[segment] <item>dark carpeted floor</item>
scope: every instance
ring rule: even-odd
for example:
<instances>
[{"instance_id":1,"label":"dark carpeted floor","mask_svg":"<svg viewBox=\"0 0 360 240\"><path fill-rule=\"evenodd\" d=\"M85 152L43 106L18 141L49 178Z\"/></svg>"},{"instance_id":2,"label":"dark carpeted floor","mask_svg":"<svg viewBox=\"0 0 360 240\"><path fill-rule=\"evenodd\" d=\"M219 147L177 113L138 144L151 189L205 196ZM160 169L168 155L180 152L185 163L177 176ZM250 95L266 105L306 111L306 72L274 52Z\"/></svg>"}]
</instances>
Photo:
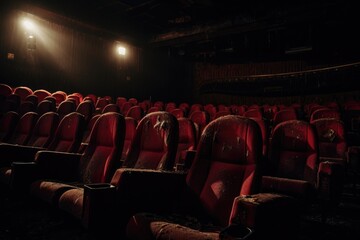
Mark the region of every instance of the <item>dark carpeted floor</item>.
<instances>
[{"instance_id":1,"label":"dark carpeted floor","mask_svg":"<svg viewBox=\"0 0 360 240\"><path fill-rule=\"evenodd\" d=\"M95 237L92 233L87 230L83 229L79 222L64 213L62 213L57 210L39 202L35 202L26 196L16 197L3 190L0 194L0 240L58 240L62 239L75 240L86 240L109 239L108 237ZM334 239L360 240L360 186L354 191L351 185L347 185L344 191L342 201L340 205L329 217L325 223L321 222L320 214L315 211L310 211L302 216L299 228L299 234L293 239L304 240L330 240ZM120 237L114 236L110 239L120 239Z\"/></svg>"}]
</instances>

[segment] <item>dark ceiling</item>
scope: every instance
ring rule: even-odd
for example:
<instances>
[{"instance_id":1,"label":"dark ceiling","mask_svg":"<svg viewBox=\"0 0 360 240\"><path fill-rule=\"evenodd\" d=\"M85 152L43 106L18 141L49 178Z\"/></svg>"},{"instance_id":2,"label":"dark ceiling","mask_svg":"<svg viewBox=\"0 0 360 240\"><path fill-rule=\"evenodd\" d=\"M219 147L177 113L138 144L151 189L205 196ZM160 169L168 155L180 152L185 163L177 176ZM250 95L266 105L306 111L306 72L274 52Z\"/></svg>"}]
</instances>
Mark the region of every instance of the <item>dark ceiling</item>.
<instances>
[{"instance_id":1,"label":"dark ceiling","mask_svg":"<svg viewBox=\"0 0 360 240\"><path fill-rule=\"evenodd\" d=\"M141 46L163 48L172 53L193 59L215 59L225 61L244 60L249 61L276 60L291 56L308 55L312 57L319 55L326 57L351 55L353 53L352 44L357 45L358 39L354 31L359 22L355 6L351 3L337 0L327 1L268 1L264 0L236 1L225 0L221 1L209 0L79 0L73 1L39 0L19 2L43 8L61 15L114 33Z\"/></svg>"}]
</instances>

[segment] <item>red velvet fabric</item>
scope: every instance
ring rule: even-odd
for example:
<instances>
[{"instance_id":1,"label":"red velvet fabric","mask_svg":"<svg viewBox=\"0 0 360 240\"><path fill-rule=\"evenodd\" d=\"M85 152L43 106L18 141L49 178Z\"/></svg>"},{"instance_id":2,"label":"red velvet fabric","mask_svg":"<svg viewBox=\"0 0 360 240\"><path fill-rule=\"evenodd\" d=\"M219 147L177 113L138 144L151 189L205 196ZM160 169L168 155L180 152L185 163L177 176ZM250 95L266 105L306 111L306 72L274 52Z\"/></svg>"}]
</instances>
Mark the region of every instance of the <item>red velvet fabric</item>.
<instances>
[{"instance_id":1,"label":"red velvet fabric","mask_svg":"<svg viewBox=\"0 0 360 240\"><path fill-rule=\"evenodd\" d=\"M178 134L179 128L177 119L170 113L163 111L159 111L157 112L153 112L148 114L138 123L134 138L123 166L130 168L156 169L161 170L172 170L175 160L179 136Z\"/></svg>"},{"instance_id":2,"label":"red velvet fabric","mask_svg":"<svg viewBox=\"0 0 360 240\"><path fill-rule=\"evenodd\" d=\"M180 199L174 199L177 204L173 214L165 216L154 214L140 213L133 216L127 224L127 237L133 239L218 239L220 229L228 225L234 198L240 195L252 194L259 190L260 183L259 166L262 155L262 142L261 131L258 125L254 120L234 115L227 115L214 120L208 124L201 136L194 161L186 177L186 187Z\"/></svg>"}]
</instances>

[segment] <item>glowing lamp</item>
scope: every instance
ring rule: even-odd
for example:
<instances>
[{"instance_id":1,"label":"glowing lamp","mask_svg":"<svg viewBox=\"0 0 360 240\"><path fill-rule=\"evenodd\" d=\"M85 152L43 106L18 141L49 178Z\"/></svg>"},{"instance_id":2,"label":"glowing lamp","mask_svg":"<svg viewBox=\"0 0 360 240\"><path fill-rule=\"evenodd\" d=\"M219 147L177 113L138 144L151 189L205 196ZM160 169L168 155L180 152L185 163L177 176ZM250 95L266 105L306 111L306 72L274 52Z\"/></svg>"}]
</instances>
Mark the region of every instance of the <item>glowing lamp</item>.
<instances>
[{"instance_id":1,"label":"glowing lamp","mask_svg":"<svg viewBox=\"0 0 360 240\"><path fill-rule=\"evenodd\" d=\"M117 51L119 55L123 55L123 57L126 53L126 48L119 46L117 49Z\"/></svg>"}]
</instances>

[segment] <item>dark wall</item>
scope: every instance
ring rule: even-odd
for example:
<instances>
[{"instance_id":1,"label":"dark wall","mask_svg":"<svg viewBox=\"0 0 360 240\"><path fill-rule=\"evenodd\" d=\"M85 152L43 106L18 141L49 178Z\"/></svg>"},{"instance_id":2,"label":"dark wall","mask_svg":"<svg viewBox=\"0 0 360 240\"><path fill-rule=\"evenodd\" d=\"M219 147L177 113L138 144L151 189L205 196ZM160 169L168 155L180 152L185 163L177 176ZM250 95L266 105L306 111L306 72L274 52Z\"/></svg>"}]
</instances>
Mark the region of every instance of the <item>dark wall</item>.
<instances>
[{"instance_id":1,"label":"dark wall","mask_svg":"<svg viewBox=\"0 0 360 240\"><path fill-rule=\"evenodd\" d=\"M144 65L141 86L137 86L139 91L142 91L142 95L150 97L154 100L171 101L179 102L186 101L191 102L193 98L192 86L193 82L193 68L192 70L193 63L186 61L180 56L173 55L164 49L153 49L149 48L144 51Z\"/></svg>"},{"instance_id":2,"label":"dark wall","mask_svg":"<svg viewBox=\"0 0 360 240\"><path fill-rule=\"evenodd\" d=\"M100 32L91 32L74 24L64 25L47 20L21 11L8 9L8 11L3 10L0 45L1 62L0 81L13 86L25 85L35 89L44 88L52 92L62 90L68 93L79 92L86 94L92 93L101 96L109 95L113 97L121 96L138 98L139 100L148 99L168 101L192 101L192 96L192 74L191 63L185 61L180 57L172 55L160 49L147 49L127 43L122 43L127 49L127 56L120 56L115 53L116 44L121 43L119 39L114 39L104 35ZM25 16L29 18L38 26L33 33L35 38L34 42L30 42L28 37L30 33L21 26L21 19ZM8 59L8 53L14 54L14 59Z\"/></svg>"}]
</instances>

